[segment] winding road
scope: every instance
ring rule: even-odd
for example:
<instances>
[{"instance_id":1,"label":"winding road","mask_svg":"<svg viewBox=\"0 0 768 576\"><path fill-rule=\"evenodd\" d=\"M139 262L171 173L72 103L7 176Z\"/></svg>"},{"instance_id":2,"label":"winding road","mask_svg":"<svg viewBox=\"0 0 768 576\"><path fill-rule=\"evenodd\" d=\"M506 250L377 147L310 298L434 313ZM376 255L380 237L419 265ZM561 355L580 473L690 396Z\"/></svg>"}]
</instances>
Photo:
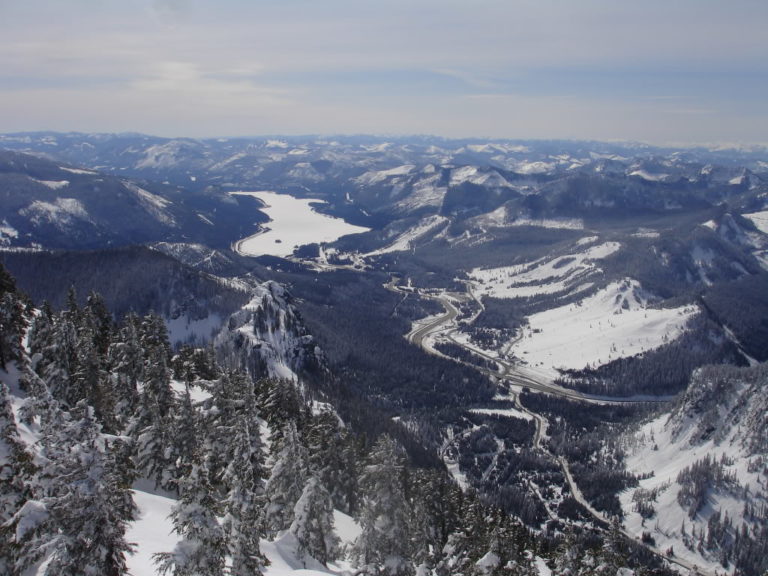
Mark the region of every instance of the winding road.
<instances>
[{"instance_id":1,"label":"winding road","mask_svg":"<svg viewBox=\"0 0 768 576\"><path fill-rule=\"evenodd\" d=\"M477 301L472 293L454 293L430 294L400 287L394 278L384 286L389 290L400 293L412 294L439 302L445 308L445 313L416 328L405 336L409 341L430 353L440 355L470 366L490 377L518 386L548 394L578 401L596 404L631 404L669 401L668 397L650 398L609 398L588 395L561 387L537 375L526 373L524 368L466 345L452 336L459 329L456 321L461 313L451 300L466 301L470 298ZM603 523L610 522L610 518L593 507L584 496L573 477L568 461L563 456L554 456L541 442L546 435L548 420L543 416L524 407L515 392L508 395L517 409L531 416L537 422L534 440L534 447L548 454L559 463L572 495L593 517ZM429 337L440 333L456 344L463 347L470 352L493 362L499 366L499 370L495 371L451 358L429 346ZM683 559L668 554L650 544L642 543L650 552L669 563L674 564L688 571L690 575L710 576L714 575ZM638 535L629 533L621 526L620 531L629 539L637 542Z\"/></svg>"}]
</instances>

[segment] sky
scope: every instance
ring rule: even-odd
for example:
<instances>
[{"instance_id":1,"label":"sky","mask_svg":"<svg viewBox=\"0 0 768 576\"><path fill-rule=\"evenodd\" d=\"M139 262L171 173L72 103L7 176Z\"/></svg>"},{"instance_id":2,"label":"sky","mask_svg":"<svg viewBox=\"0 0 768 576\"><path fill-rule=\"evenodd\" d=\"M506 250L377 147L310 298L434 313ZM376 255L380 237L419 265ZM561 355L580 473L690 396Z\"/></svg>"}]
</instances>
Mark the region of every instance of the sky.
<instances>
[{"instance_id":1,"label":"sky","mask_svg":"<svg viewBox=\"0 0 768 576\"><path fill-rule=\"evenodd\" d=\"M663 144L765 144L768 140L768 5L765 0L107 0L0 0L0 132L32 131L139 132L160 136L223 137L280 134L429 134L448 137L623 140Z\"/></svg>"}]
</instances>

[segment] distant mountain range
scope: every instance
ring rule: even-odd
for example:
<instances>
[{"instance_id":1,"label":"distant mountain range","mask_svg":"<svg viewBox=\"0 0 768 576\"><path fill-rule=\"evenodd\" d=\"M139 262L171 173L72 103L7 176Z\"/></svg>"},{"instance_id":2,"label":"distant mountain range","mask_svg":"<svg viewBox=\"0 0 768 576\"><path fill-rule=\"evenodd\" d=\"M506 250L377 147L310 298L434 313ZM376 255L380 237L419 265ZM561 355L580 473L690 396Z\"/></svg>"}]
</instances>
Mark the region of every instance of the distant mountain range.
<instances>
[{"instance_id":1,"label":"distant mountain range","mask_svg":"<svg viewBox=\"0 0 768 576\"><path fill-rule=\"evenodd\" d=\"M167 139L135 134L0 134L0 245L5 264L31 296L64 307L66 287L100 291L116 314L156 310L183 341L204 342L226 322L215 344L224 365L249 369L252 375L298 378L362 431L398 430L412 457L431 467L445 463L457 481L543 533L558 532L566 521L585 530L605 524L606 514L625 517L624 533L641 539L652 553L714 570L757 570L766 537L765 366L768 350L768 149L658 148L637 144L555 141L450 140L426 137L272 137L244 139ZM244 256L233 251L236 242L270 226L261 201L232 192L266 190L319 201L313 208L371 230L299 248L288 258Z\"/></svg>"}]
</instances>

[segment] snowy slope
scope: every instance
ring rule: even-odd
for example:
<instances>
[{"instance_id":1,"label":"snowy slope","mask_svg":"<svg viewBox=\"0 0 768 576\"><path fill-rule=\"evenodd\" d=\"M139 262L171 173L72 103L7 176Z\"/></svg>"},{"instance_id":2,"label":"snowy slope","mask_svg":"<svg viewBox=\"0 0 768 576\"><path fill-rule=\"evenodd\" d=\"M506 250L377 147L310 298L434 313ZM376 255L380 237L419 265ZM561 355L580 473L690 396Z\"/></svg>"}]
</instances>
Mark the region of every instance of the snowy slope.
<instances>
[{"instance_id":1,"label":"snowy slope","mask_svg":"<svg viewBox=\"0 0 768 576\"><path fill-rule=\"evenodd\" d=\"M553 294L569 290L577 292L589 287L584 284L590 276L601 271L594 262L617 252L621 246L616 242L608 242L587 248L582 251L551 258L545 258L519 265L487 269L475 268L468 274L473 282L473 290L478 297L487 296L498 298L516 298L532 296L540 294Z\"/></svg>"},{"instance_id":2,"label":"snowy slope","mask_svg":"<svg viewBox=\"0 0 768 576\"><path fill-rule=\"evenodd\" d=\"M688 389L674 410L647 423L627 438L627 469L643 478L638 488L626 491L621 497L627 530L638 535L643 531L650 531L660 549L673 547L676 555L709 569L723 571L724 567L718 563L718 551L699 550L694 534L706 534L708 522L714 513L720 512L732 521L734 530L741 530L742 524L754 529L755 522L744 514L746 502L757 508L768 505L768 492L765 487L766 461L768 454L768 366L763 364L750 368L739 368L719 366L700 369L694 376ZM709 483L701 509L692 516L690 507L681 505L678 497L682 488L679 479L680 472L707 457L719 463L724 457L723 471L734 478ZM648 498L653 507L653 515L645 521L636 509L636 501Z\"/></svg>"},{"instance_id":3,"label":"snowy slope","mask_svg":"<svg viewBox=\"0 0 768 576\"><path fill-rule=\"evenodd\" d=\"M172 551L179 540L173 529L173 525L169 517L176 500L171 498L139 490L133 490L134 500L139 510L136 520L131 523L126 535L128 540L136 545L134 554L128 558L128 569L133 576L160 576L159 572L153 561L153 554ZM305 569L301 561L296 558L296 547L295 538L289 533L280 535L275 541L261 539L260 548L271 564L264 571L265 576L277 576L300 575L306 576L336 574L349 569L346 563L332 564L326 569L316 562L308 561L307 565L312 569ZM343 545L351 545L360 533L360 528L352 518L345 514L335 510L334 519L336 531Z\"/></svg>"},{"instance_id":4,"label":"snowy slope","mask_svg":"<svg viewBox=\"0 0 768 576\"><path fill-rule=\"evenodd\" d=\"M363 257L367 257L385 254L393 252L404 251L410 250L414 241L443 226L449 221L446 217L436 215L427 217L421 220L415 225L396 237L390 244L383 248L364 254Z\"/></svg>"},{"instance_id":5,"label":"snowy slope","mask_svg":"<svg viewBox=\"0 0 768 576\"><path fill-rule=\"evenodd\" d=\"M172 551L180 539L174 531L170 515L176 500L171 495L149 488L151 482L139 479L131 492L138 511L134 521L129 523L125 539L133 545L133 554L127 556L127 566L132 576L157 576L161 574L154 563L154 554ZM344 561L324 567L310 558L306 563L309 569L305 569L303 563L297 559L295 538L289 533L282 533L275 541L261 540L260 548L270 562L270 566L265 570L265 576L311 575L341 574L349 571L350 566ZM9 386L11 393L12 408L21 439L33 453L40 440L40 429L21 423L19 417L19 410L25 399L18 386L19 373L14 365L9 365L8 371L0 370L0 381ZM354 519L338 511L334 511L334 526L343 546L350 546L362 531ZM209 396L203 390L193 388L193 401L202 401ZM24 576L42 576L46 566L44 561L37 569L30 572ZM175 381L171 384L178 393L185 388L183 383Z\"/></svg>"},{"instance_id":6,"label":"snowy slope","mask_svg":"<svg viewBox=\"0 0 768 576\"><path fill-rule=\"evenodd\" d=\"M512 341L510 351L530 365L547 371L553 377L557 377L557 369L579 369L601 365L621 357L631 356L659 347L680 335L689 319L697 313L697 308L691 306L671 309L648 308L648 298L637 281L629 279L614 283L577 303L555 308L529 316L529 323L520 336Z\"/></svg>"},{"instance_id":7,"label":"snowy slope","mask_svg":"<svg viewBox=\"0 0 768 576\"><path fill-rule=\"evenodd\" d=\"M768 211L757 212L748 214L744 214L744 217L752 221L759 230L768 235Z\"/></svg>"}]
</instances>

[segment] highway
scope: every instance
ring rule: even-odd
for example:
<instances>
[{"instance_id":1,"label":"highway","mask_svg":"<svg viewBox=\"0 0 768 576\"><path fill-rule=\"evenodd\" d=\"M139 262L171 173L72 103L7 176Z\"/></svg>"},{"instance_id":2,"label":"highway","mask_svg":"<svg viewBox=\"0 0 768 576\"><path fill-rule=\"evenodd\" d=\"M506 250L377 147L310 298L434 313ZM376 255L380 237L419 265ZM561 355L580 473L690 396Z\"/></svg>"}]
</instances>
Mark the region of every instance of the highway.
<instances>
[{"instance_id":1,"label":"highway","mask_svg":"<svg viewBox=\"0 0 768 576\"><path fill-rule=\"evenodd\" d=\"M490 377L518 386L548 394L583 402L598 404L634 404L642 402L667 402L667 398L646 399L620 398L610 398L591 396L561 387L537 375L527 374L524 368L466 345L452 336L458 329L456 321L461 311L450 300L465 301L469 298L475 299L473 294L448 293L436 295L410 290L404 290L398 286L394 278L384 287L394 292L412 294L440 302L445 309L445 313L416 328L405 336L409 341L430 353L448 357L429 346L428 337L440 333L454 343L477 355L497 364L498 372L465 362L459 361ZM536 422L536 430L533 444L535 448L543 451L559 463L573 498L578 502L597 520L610 523L610 518L593 507L583 495L572 475L568 461L564 457L553 455L543 443L549 423L545 417L524 407L520 401L518 394L512 392L509 396L517 409L531 416ZM648 550L661 559L685 569L692 575L716 576L683 559L669 555L652 545L643 543ZM621 531L628 539L638 542L638 534L631 534L621 527Z\"/></svg>"}]
</instances>

